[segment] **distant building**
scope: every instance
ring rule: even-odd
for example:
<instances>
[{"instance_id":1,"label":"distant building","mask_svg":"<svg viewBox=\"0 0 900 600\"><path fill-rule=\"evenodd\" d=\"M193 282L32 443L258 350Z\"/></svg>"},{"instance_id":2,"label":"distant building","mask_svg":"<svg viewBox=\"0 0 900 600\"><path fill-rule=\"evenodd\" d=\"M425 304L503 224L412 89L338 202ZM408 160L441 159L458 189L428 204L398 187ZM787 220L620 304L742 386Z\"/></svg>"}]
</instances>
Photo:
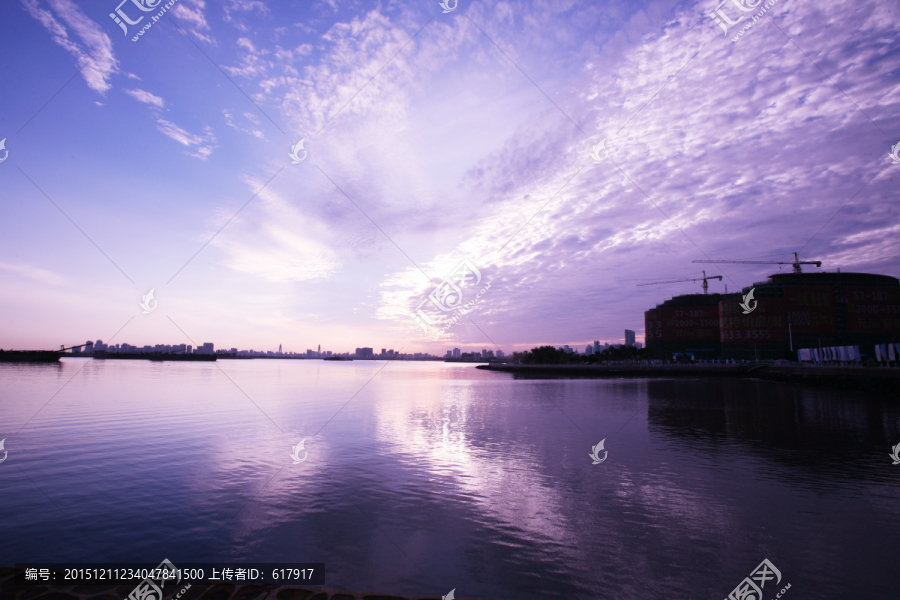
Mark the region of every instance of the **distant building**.
<instances>
[{"instance_id":1,"label":"distant building","mask_svg":"<svg viewBox=\"0 0 900 600\"><path fill-rule=\"evenodd\" d=\"M505 356L504 352L503 351L498 349L496 354L498 358L504 358Z\"/></svg>"},{"instance_id":2,"label":"distant building","mask_svg":"<svg viewBox=\"0 0 900 600\"><path fill-rule=\"evenodd\" d=\"M635 332L631 330L625 329L625 341L624 346L635 346Z\"/></svg>"},{"instance_id":3,"label":"distant building","mask_svg":"<svg viewBox=\"0 0 900 600\"><path fill-rule=\"evenodd\" d=\"M643 346L642 343L637 342L633 345L638 349L642 349Z\"/></svg>"},{"instance_id":4,"label":"distant building","mask_svg":"<svg viewBox=\"0 0 900 600\"><path fill-rule=\"evenodd\" d=\"M594 340L596 341L593 342L593 350L595 353L599 353L601 350L599 341Z\"/></svg>"},{"instance_id":5,"label":"distant building","mask_svg":"<svg viewBox=\"0 0 900 600\"><path fill-rule=\"evenodd\" d=\"M897 311L900 304L900 282L897 278L878 274L837 272L814 272L810 273L778 273L769 276L765 282L757 282L719 303L719 332L722 357L744 359L794 358L797 349L836 346L858 346L863 358L875 355L875 346L879 343L900 341L900 315ZM751 305L755 308L748 314L740 305L752 288L756 291Z\"/></svg>"},{"instance_id":6,"label":"distant building","mask_svg":"<svg viewBox=\"0 0 900 600\"><path fill-rule=\"evenodd\" d=\"M461 357L461 353L459 348L454 348L453 351L453 358L459 358Z\"/></svg>"},{"instance_id":7,"label":"distant building","mask_svg":"<svg viewBox=\"0 0 900 600\"><path fill-rule=\"evenodd\" d=\"M593 354L593 346L590 344L588 344L585 349L585 355L589 355Z\"/></svg>"},{"instance_id":8,"label":"distant building","mask_svg":"<svg viewBox=\"0 0 900 600\"><path fill-rule=\"evenodd\" d=\"M374 358L374 353L372 348L368 347L361 348L356 348L355 354L358 358L365 359L369 359Z\"/></svg>"},{"instance_id":9,"label":"distant building","mask_svg":"<svg viewBox=\"0 0 900 600\"><path fill-rule=\"evenodd\" d=\"M452 358L452 350L447 350L445 357L448 358Z\"/></svg>"},{"instance_id":10,"label":"distant building","mask_svg":"<svg viewBox=\"0 0 900 600\"><path fill-rule=\"evenodd\" d=\"M795 358L797 349L836 346L858 346L863 358L873 355L875 345L884 342L900 341L900 318L895 310L900 301L900 281L894 277L865 273L817 272L791 272L770 275L766 281L757 282L733 294L697 294L676 296L645 312L645 343L657 358L679 353L695 355L699 358L762 359ZM752 290L753 299L743 300ZM752 307L749 311L742 306L745 302Z\"/></svg>"}]
</instances>

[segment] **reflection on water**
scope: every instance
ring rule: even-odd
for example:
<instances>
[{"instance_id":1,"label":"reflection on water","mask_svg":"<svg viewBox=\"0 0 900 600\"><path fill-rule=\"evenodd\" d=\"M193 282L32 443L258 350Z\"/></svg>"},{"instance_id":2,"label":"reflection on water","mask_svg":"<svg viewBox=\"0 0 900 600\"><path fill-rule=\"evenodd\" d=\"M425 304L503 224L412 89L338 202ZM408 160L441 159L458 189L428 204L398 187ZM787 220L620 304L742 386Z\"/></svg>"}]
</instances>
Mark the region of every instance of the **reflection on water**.
<instances>
[{"instance_id":1,"label":"reflection on water","mask_svg":"<svg viewBox=\"0 0 900 600\"><path fill-rule=\"evenodd\" d=\"M900 538L900 467L891 466L889 447L900 442L900 405L870 396L736 380L530 380L483 372L463 364L256 360L214 364L66 359L59 365L0 365L0 433L10 454L0 468L0 564L28 561L187 561L326 562L328 587L436 595L455 589L462 598L723 598L766 557L792 586L786 597L890 597L896 590L892 543ZM592 466L589 449L605 437L608 460ZM295 466L290 451L304 437L309 459Z\"/></svg>"}]
</instances>

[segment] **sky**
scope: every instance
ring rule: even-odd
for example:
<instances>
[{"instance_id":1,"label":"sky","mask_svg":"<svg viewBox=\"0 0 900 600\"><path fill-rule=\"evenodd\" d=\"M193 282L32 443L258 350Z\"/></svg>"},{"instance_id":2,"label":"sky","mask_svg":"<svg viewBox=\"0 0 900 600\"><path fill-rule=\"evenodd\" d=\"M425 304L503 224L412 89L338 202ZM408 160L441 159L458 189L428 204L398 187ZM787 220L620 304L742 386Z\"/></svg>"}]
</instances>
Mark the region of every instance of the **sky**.
<instances>
[{"instance_id":1,"label":"sky","mask_svg":"<svg viewBox=\"0 0 900 600\"><path fill-rule=\"evenodd\" d=\"M701 292L699 281L637 287L641 283L715 275L710 292L737 291L791 266L692 263L706 259L821 260L823 269L900 275L899 167L889 155L900 138L900 7L894 0L757 0L731 0L717 7L734 25L716 24L714 0L625 2L550 0L528 2L420 1L125 0L18 0L0 3L0 68L4 88L0 114L0 272L0 348L52 349L93 340L141 345L215 342L217 348L353 351L358 346L443 355L449 348L521 350L544 344L622 343L626 327L643 336L644 312L674 295Z\"/></svg>"}]
</instances>

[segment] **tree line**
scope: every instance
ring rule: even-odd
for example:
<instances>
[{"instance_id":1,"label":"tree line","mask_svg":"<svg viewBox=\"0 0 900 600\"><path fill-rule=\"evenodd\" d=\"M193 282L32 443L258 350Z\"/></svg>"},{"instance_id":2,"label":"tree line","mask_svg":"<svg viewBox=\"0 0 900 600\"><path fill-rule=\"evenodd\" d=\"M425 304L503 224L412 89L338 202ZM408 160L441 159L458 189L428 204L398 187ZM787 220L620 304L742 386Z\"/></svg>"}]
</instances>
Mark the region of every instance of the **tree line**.
<instances>
[{"instance_id":1,"label":"tree line","mask_svg":"<svg viewBox=\"0 0 900 600\"><path fill-rule=\"evenodd\" d=\"M548 345L534 348L529 351L513 353L513 360L526 364L589 364L628 360L645 360L654 358L653 354L649 349L643 348L639 349L633 346L624 346L610 347L590 355L576 354Z\"/></svg>"}]
</instances>

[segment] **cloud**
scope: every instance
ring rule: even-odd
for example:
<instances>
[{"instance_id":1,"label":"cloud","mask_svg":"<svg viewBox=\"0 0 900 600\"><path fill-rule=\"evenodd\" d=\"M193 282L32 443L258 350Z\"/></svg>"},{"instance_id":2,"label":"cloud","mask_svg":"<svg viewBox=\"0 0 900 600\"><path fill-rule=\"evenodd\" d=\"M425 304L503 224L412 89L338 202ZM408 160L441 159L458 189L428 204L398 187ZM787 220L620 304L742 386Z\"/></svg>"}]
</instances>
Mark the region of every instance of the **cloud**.
<instances>
[{"instance_id":1,"label":"cloud","mask_svg":"<svg viewBox=\"0 0 900 600\"><path fill-rule=\"evenodd\" d=\"M0 270L22 277L45 284L57 286L65 284L66 282L65 278L52 271L32 266L20 265L12 265L4 263L0 263Z\"/></svg>"},{"instance_id":2,"label":"cloud","mask_svg":"<svg viewBox=\"0 0 900 600\"><path fill-rule=\"evenodd\" d=\"M260 16L269 14L269 10L265 3L258 0L228 0L224 9L225 12L224 21L234 21L234 13L247 12L254 12ZM240 29L245 29L242 23Z\"/></svg>"},{"instance_id":3,"label":"cloud","mask_svg":"<svg viewBox=\"0 0 900 600\"><path fill-rule=\"evenodd\" d=\"M643 311L673 294L695 292L696 284L634 290L634 282L672 278L668 274L693 269L692 259L750 257L799 249L883 166L888 146L880 130L900 114L900 103L890 73L898 67L884 49L900 41L896 26L877 3L840 2L816 7L786 3L771 16L802 47L811 51L841 91L771 23L759 22L734 44L706 19L695 16L707 5L700 3L629 45L615 48L616 60L596 59L567 96L556 99L589 135L580 133L556 107L549 106L523 124L501 149L487 155L466 173L465 188L482 208L464 239L421 266L431 274L444 274L454 261L467 256L494 279L492 289L472 319L479 324L498 323L500 342L581 341L612 333L609 322L642 331ZM885 173L877 178L809 244L806 252L834 267L855 265L897 271L896 228L885 228L892 196ZM410 332L418 331L408 314L433 286L412 266L385 279L378 316ZM730 290L740 289L775 268L722 265ZM599 165L588 159L592 146L605 137L614 141L611 158ZM456 327L451 335L479 335ZM888 45L864 40L891 40Z\"/></svg>"},{"instance_id":4,"label":"cloud","mask_svg":"<svg viewBox=\"0 0 900 600\"><path fill-rule=\"evenodd\" d=\"M123 90L139 101L159 108L163 108L164 102L162 98L151 93L140 89Z\"/></svg>"},{"instance_id":5,"label":"cloud","mask_svg":"<svg viewBox=\"0 0 900 600\"><path fill-rule=\"evenodd\" d=\"M287 49L276 47L275 53L275 57L287 64L290 64L302 59L310 54L313 48L310 44L304 43L292 49Z\"/></svg>"},{"instance_id":6,"label":"cloud","mask_svg":"<svg viewBox=\"0 0 900 600\"><path fill-rule=\"evenodd\" d=\"M245 128L238 125L234 122L234 116L228 109L223 111L227 125L237 130L254 136L260 139L265 139L265 135L262 130L253 128ZM244 113L244 117L249 121L255 125L259 125L259 119L250 113Z\"/></svg>"},{"instance_id":7,"label":"cloud","mask_svg":"<svg viewBox=\"0 0 900 600\"><path fill-rule=\"evenodd\" d=\"M187 153L203 160L209 157L216 147L216 140L211 127L204 127L204 135L198 135L192 134L180 127L160 117L157 121L157 129L169 137L181 144L196 151Z\"/></svg>"},{"instance_id":8,"label":"cloud","mask_svg":"<svg viewBox=\"0 0 900 600\"><path fill-rule=\"evenodd\" d=\"M181 0L175 7L172 12L173 15L186 23L188 31L196 37L211 44L213 39L206 33L210 31L210 27L206 19L205 12L206 5L204 0Z\"/></svg>"},{"instance_id":9,"label":"cloud","mask_svg":"<svg viewBox=\"0 0 900 600\"><path fill-rule=\"evenodd\" d=\"M56 14L42 7L39 0L22 0L23 5L28 13L39 22L51 35L52 40L75 57L77 66L81 69L80 73L89 87L102 95L112 87L108 80L118 71L117 60L113 57L111 41L96 22L86 16L76 4L70 0L48 0L48 4ZM71 38L70 31L79 39L80 43Z\"/></svg>"},{"instance_id":10,"label":"cloud","mask_svg":"<svg viewBox=\"0 0 900 600\"><path fill-rule=\"evenodd\" d=\"M243 219L232 221L227 230L214 238L212 245L219 247L225 254L225 266L233 270L253 275L267 282L284 283L293 283L326 279L335 273L341 264L333 248L333 241L321 238L323 232L314 221L295 206L267 187L260 192L254 200L255 205L252 217L245 215ZM248 188L260 189L265 181L247 180ZM228 210L223 209L219 216L223 222L232 217Z\"/></svg>"},{"instance_id":11,"label":"cloud","mask_svg":"<svg viewBox=\"0 0 900 600\"><path fill-rule=\"evenodd\" d=\"M238 65L224 69L253 81L245 88L261 106L278 108L292 131L305 136L310 152L359 209L328 182L315 196L303 212L273 196L231 224L218 241L229 268L272 282L290 283L337 277L349 258L389 264L381 281L375 315L404 336L420 333L408 314L464 256L473 260L493 286L471 317L501 344L615 342L624 326L641 332L644 310L672 295L698 290L697 283L634 289L634 283L700 275L693 259L751 257L797 250L882 167L888 147L883 132L900 114L900 88L893 84L898 60L887 50L900 42L896 25L882 5L844 0L815 6L783 0L735 44L708 17L707 0L686 6L669 1L651 2L642 9L599 9L591 4L534 3L535 11L512 11L508 4L472 5L470 15L491 39L465 19L436 19L411 40L425 20L415 13L373 11L332 25L317 42L284 48L247 35L237 39ZM883 224L894 218L887 172L870 183L803 251L828 264L897 270L896 232ZM716 291L746 286L775 269L724 265L727 280L710 285ZM262 125L236 110L224 110L227 126L263 139ZM208 143L167 121L167 135L194 149ZM611 157L600 165L588 158L593 146L606 137ZM482 334L460 322L447 340L484 339ZM406 262L391 240L435 279L430 280ZM321 134L314 134L343 107ZM794 42L819 63L814 66Z\"/></svg>"}]
</instances>

